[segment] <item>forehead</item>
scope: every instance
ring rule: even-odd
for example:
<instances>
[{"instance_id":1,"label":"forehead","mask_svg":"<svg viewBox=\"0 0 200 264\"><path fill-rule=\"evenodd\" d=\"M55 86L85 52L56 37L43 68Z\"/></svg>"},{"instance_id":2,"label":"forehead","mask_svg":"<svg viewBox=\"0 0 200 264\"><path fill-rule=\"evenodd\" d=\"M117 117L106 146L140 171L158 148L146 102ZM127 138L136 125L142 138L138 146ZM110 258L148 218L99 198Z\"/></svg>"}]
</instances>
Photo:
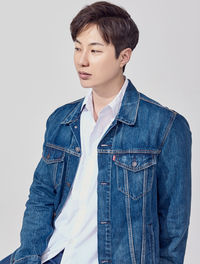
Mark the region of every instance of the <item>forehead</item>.
<instances>
[{"instance_id":1,"label":"forehead","mask_svg":"<svg viewBox=\"0 0 200 264\"><path fill-rule=\"evenodd\" d=\"M98 43L103 45L106 46L108 45L104 40L101 35L100 31L95 24L90 24L92 25L86 25L77 36L75 42L86 44L93 43Z\"/></svg>"}]
</instances>

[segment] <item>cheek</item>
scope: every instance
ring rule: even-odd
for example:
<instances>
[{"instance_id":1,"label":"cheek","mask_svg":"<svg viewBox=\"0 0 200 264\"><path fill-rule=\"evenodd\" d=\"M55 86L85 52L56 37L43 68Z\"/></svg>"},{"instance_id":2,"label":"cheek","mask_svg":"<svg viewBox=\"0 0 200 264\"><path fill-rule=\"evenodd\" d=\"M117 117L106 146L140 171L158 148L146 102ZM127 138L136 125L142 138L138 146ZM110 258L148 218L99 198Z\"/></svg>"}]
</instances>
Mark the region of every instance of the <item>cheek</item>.
<instances>
[{"instance_id":1,"label":"cheek","mask_svg":"<svg viewBox=\"0 0 200 264\"><path fill-rule=\"evenodd\" d=\"M78 53L74 53L73 58L73 59L75 66L78 66L79 64L80 59L80 55Z\"/></svg>"},{"instance_id":2,"label":"cheek","mask_svg":"<svg viewBox=\"0 0 200 264\"><path fill-rule=\"evenodd\" d=\"M74 55L73 59L75 67L76 65L77 67L77 59L75 55Z\"/></svg>"},{"instance_id":3,"label":"cheek","mask_svg":"<svg viewBox=\"0 0 200 264\"><path fill-rule=\"evenodd\" d=\"M99 72L106 77L107 75L109 78L116 75L118 71L118 67L117 67L116 63L115 63L112 61L108 61L107 63L103 65L103 66L100 70Z\"/></svg>"},{"instance_id":4,"label":"cheek","mask_svg":"<svg viewBox=\"0 0 200 264\"><path fill-rule=\"evenodd\" d=\"M115 71L116 65L116 61L112 58L108 56L108 57L101 58L101 59L98 63L97 61L97 66L99 73L105 72L103 73L107 74L105 73L110 73L111 71Z\"/></svg>"}]
</instances>

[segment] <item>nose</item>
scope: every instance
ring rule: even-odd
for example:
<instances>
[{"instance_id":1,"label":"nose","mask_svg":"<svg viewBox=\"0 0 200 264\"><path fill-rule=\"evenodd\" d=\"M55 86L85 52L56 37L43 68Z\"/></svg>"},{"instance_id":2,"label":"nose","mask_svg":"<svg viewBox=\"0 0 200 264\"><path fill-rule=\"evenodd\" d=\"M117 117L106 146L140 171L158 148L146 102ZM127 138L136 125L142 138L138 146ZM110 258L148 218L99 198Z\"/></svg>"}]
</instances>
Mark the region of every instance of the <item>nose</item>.
<instances>
[{"instance_id":1,"label":"nose","mask_svg":"<svg viewBox=\"0 0 200 264\"><path fill-rule=\"evenodd\" d=\"M88 57L87 52L82 52L79 57L78 62L78 63L80 67L84 67L89 66L89 61Z\"/></svg>"}]
</instances>

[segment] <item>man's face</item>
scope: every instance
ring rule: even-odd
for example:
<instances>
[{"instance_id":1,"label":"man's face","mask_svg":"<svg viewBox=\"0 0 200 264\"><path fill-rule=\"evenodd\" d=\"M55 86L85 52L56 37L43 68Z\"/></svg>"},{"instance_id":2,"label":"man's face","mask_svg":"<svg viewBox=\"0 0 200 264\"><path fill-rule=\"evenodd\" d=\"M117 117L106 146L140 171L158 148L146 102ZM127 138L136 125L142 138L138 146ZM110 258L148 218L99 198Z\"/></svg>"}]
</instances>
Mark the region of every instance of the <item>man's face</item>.
<instances>
[{"instance_id":1,"label":"man's face","mask_svg":"<svg viewBox=\"0 0 200 264\"><path fill-rule=\"evenodd\" d=\"M83 87L88 88L100 89L103 87L109 86L109 84L115 83L115 79L119 79L119 75L123 75L122 66L120 68L120 59L115 59L115 49L113 44L108 44L104 41L99 32L96 25L91 25L79 34L78 35L75 41L74 62L76 69L79 74L80 82ZM91 75L80 74L80 72L85 72Z\"/></svg>"}]
</instances>

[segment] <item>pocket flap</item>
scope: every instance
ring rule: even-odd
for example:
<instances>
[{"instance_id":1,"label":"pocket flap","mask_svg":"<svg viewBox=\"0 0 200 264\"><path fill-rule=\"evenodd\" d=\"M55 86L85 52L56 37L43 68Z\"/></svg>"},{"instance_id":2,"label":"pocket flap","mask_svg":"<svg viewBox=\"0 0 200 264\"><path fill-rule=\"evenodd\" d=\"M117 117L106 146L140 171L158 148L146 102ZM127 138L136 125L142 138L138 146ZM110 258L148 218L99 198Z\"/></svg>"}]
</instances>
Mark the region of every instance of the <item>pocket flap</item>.
<instances>
[{"instance_id":1,"label":"pocket flap","mask_svg":"<svg viewBox=\"0 0 200 264\"><path fill-rule=\"evenodd\" d=\"M45 145L43 149L43 152L42 157L46 163L54 163L63 161L64 159L65 152L62 150L61 150L48 146Z\"/></svg>"},{"instance_id":2,"label":"pocket flap","mask_svg":"<svg viewBox=\"0 0 200 264\"><path fill-rule=\"evenodd\" d=\"M155 155L151 154L139 153L129 153L127 154L116 154L114 160L115 160L115 164L122 167L135 172L146 168L156 164L156 162Z\"/></svg>"}]
</instances>

